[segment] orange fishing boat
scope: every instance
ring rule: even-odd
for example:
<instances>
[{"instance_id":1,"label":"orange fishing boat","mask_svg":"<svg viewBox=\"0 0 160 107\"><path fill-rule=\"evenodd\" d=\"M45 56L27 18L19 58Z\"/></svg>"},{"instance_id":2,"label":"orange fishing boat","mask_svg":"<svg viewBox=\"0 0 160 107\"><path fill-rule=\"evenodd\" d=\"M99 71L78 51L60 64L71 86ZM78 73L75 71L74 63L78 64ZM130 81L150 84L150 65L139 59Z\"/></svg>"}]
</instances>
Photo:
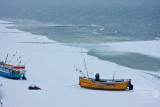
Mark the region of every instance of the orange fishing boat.
<instances>
[{"instance_id":1,"label":"orange fishing boat","mask_svg":"<svg viewBox=\"0 0 160 107\"><path fill-rule=\"evenodd\" d=\"M95 76L95 78L90 78L87 71L86 70L87 74L86 76L77 66L75 66L76 70L77 71L81 74L83 75L81 76L79 76L79 84L81 87L94 89L109 90L133 90L133 85L131 83L131 79L114 79L114 77L113 75L113 79L100 79L100 76L98 72ZM115 73L114 74L115 76Z\"/></svg>"},{"instance_id":2,"label":"orange fishing boat","mask_svg":"<svg viewBox=\"0 0 160 107\"><path fill-rule=\"evenodd\" d=\"M133 85L131 83L131 79L114 79L116 80L108 79L101 79L97 80L93 78L79 77L79 84L81 87L88 88L96 89L109 90L127 90L127 89L131 90L133 89Z\"/></svg>"}]
</instances>

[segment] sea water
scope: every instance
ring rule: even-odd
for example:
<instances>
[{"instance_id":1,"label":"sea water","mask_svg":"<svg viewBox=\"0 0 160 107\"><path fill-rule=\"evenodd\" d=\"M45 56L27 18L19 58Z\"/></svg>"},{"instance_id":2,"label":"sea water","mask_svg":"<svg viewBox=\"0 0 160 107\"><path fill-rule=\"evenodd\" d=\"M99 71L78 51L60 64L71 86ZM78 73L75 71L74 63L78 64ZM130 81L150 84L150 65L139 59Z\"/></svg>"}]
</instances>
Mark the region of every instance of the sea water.
<instances>
[{"instance_id":1,"label":"sea water","mask_svg":"<svg viewBox=\"0 0 160 107\"><path fill-rule=\"evenodd\" d=\"M110 50L110 47L103 46L102 43L106 43L124 41L130 41L153 40L160 39L160 0L34 0L30 1L26 0L0 0L0 19L7 20L15 22L14 28L16 28L36 34L46 36L49 38L67 45L82 47L87 49L89 54L97 57L103 60L111 61L120 65L136 69L155 71L160 71L160 59L158 58L136 53L124 53Z\"/></svg>"}]
</instances>

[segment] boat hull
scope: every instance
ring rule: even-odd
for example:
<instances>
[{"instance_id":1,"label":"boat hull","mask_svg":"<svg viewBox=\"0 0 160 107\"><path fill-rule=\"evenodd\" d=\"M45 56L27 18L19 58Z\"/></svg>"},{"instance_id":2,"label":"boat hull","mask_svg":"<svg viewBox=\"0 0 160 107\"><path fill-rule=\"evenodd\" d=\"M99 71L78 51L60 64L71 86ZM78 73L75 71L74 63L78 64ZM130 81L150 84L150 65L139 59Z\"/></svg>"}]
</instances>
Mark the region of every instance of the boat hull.
<instances>
[{"instance_id":1,"label":"boat hull","mask_svg":"<svg viewBox=\"0 0 160 107\"><path fill-rule=\"evenodd\" d=\"M23 74L16 74L2 71L0 71L0 76L13 79L21 79L23 76Z\"/></svg>"},{"instance_id":2,"label":"boat hull","mask_svg":"<svg viewBox=\"0 0 160 107\"><path fill-rule=\"evenodd\" d=\"M118 82L107 82L95 81L92 79L88 79L83 77L79 77L79 85L82 87L94 89L110 90L126 90L128 86L129 82L129 81L126 80Z\"/></svg>"}]
</instances>

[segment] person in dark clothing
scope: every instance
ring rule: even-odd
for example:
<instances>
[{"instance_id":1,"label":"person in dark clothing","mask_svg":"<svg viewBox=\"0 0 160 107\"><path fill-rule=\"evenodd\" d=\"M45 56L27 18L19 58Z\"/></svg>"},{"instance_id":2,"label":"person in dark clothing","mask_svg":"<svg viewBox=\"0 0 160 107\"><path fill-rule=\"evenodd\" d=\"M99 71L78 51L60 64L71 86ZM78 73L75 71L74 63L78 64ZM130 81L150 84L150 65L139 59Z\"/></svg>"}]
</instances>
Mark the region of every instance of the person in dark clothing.
<instances>
[{"instance_id":1,"label":"person in dark clothing","mask_svg":"<svg viewBox=\"0 0 160 107\"><path fill-rule=\"evenodd\" d=\"M96 73L95 77L95 81L99 81L100 77L99 73Z\"/></svg>"}]
</instances>

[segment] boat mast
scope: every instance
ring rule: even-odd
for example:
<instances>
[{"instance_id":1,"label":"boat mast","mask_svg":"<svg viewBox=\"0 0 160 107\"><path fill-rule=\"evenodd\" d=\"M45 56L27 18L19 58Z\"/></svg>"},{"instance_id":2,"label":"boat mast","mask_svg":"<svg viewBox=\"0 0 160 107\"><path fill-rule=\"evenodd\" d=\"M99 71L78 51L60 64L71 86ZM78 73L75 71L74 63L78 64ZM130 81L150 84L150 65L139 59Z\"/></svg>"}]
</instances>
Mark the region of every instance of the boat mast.
<instances>
[{"instance_id":1,"label":"boat mast","mask_svg":"<svg viewBox=\"0 0 160 107\"><path fill-rule=\"evenodd\" d=\"M85 59L84 57L84 66L87 74L87 78L89 78L88 72Z\"/></svg>"},{"instance_id":2,"label":"boat mast","mask_svg":"<svg viewBox=\"0 0 160 107\"><path fill-rule=\"evenodd\" d=\"M114 81L115 73L117 71L115 71L113 76L113 80L111 81Z\"/></svg>"},{"instance_id":3,"label":"boat mast","mask_svg":"<svg viewBox=\"0 0 160 107\"><path fill-rule=\"evenodd\" d=\"M8 56L8 53L7 55L4 63L6 64Z\"/></svg>"}]
</instances>

